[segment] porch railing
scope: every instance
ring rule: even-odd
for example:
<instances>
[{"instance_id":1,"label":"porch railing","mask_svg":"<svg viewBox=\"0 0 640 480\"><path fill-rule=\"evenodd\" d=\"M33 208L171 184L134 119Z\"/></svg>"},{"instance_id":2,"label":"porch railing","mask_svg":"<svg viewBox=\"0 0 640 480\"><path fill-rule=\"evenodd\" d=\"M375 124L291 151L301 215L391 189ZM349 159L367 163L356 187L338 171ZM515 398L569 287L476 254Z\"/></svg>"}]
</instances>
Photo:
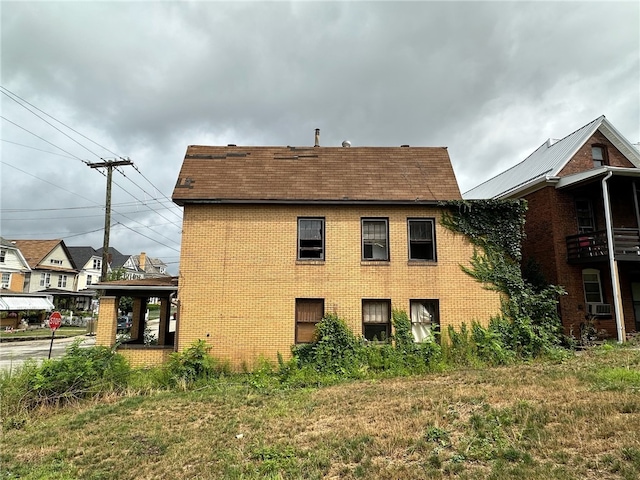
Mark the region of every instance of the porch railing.
<instances>
[{"instance_id":1,"label":"porch railing","mask_svg":"<svg viewBox=\"0 0 640 480\"><path fill-rule=\"evenodd\" d=\"M607 260L609 253L609 247L605 230L579 234L566 237L567 253L567 258L569 262L577 262ZM613 228L614 254L617 260L623 260L640 261L640 229L628 228Z\"/></svg>"}]
</instances>

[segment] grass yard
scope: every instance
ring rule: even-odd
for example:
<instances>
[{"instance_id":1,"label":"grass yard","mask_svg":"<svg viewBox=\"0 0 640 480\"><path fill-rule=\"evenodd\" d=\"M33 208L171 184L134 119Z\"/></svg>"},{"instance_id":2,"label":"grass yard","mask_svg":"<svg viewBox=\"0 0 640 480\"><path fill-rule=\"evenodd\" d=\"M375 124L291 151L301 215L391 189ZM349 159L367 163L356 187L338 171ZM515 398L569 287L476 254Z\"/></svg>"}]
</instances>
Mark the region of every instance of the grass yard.
<instances>
[{"instance_id":1,"label":"grass yard","mask_svg":"<svg viewBox=\"0 0 640 480\"><path fill-rule=\"evenodd\" d=\"M454 371L409 378L359 381L316 389L285 390L264 388L234 377L193 392L161 392L144 396L115 397L56 410L49 407L29 415L3 419L0 465L0 478L43 479L419 479L431 478L488 479L640 479L640 350L606 347L589 351L558 364L541 362L505 367Z\"/></svg>"},{"instance_id":2,"label":"grass yard","mask_svg":"<svg viewBox=\"0 0 640 480\"><path fill-rule=\"evenodd\" d=\"M47 327L48 328L38 328L26 330L16 330L12 332L7 332L3 330L0 330L0 341L7 339L24 337L35 338L49 338L53 335L51 329ZM55 335L56 338L83 335L87 333L87 327L68 327L64 326L57 329Z\"/></svg>"}]
</instances>

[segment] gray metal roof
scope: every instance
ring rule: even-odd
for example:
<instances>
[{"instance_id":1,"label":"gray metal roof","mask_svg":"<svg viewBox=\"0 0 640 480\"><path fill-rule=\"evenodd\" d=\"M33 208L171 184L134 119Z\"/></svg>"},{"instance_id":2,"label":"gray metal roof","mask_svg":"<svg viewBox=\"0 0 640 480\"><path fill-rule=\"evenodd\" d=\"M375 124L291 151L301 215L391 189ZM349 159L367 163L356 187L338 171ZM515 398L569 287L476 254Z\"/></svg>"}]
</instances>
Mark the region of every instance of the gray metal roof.
<instances>
[{"instance_id":1,"label":"gray metal roof","mask_svg":"<svg viewBox=\"0 0 640 480\"><path fill-rule=\"evenodd\" d=\"M548 141L544 143L523 161L503 172L464 193L462 198L469 199L508 198L518 191L546 181L550 178L557 176L567 163L598 129L606 137L635 165L640 168L640 154L607 120L603 115L560 140L554 142Z\"/></svg>"}]
</instances>

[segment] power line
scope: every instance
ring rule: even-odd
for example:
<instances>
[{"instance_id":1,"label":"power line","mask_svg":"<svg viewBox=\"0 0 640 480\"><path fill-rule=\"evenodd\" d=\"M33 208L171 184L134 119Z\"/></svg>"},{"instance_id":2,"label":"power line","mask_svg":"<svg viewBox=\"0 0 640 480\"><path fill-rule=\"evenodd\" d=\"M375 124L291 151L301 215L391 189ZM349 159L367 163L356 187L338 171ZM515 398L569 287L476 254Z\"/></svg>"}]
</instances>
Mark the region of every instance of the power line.
<instances>
[{"instance_id":1,"label":"power line","mask_svg":"<svg viewBox=\"0 0 640 480\"><path fill-rule=\"evenodd\" d=\"M118 157L120 156L81 133L44 111L37 107L3 86L0 86L0 89L5 90L2 93L41 119L54 128L62 133L76 143L92 153L88 148L80 143L51 124L16 100L12 97L15 97L52 119L59 123L65 127L108 152ZM102 158L100 156L94 153L98 158Z\"/></svg>"},{"instance_id":2,"label":"power line","mask_svg":"<svg viewBox=\"0 0 640 480\"><path fill-rule=\"evenodd\" d=\"M40 149L36 147L31 146L22 144L17 142L10 141L5 139L0 139L0 141L13 144L15 145L24 147L50 154L63 157L66 158L74 159L75 158L68 155L64 155L59 153Z\"/></svg>"},{"instance_id":3,"label":"power line","mask_svg":"<svg viewBox=\"0 0 640 480\"><path fill-rule=\"evenodd\" d=\"M60 150L66 153L76 159L86 164L89 163L88 162L58 146L29 130L3 116L0 115L0 118L8 122L30 134L34 136Z\"/></svg>"}]
</instances>

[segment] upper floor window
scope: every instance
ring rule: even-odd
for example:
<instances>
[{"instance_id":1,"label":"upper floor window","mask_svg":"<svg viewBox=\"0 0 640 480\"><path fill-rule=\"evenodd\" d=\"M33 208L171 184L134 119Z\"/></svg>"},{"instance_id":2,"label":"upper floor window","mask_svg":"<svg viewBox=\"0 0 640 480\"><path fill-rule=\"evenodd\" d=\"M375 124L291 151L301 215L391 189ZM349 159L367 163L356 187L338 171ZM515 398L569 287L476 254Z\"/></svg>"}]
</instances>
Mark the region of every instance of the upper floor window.
<instances>
[{"instance_id":1,"label":"upper floor window","mask_svg":"<svg viewBox=\"0 0 640 480\"><path fill-rule=\"evenodd\" d=\"M313 341L317 323L321 321L324 314L324 299L296 299L296 320L295 343L309 343Z\"/></svg>"},{"instance_id":2,"label":"upper floor window","mask_svg":"<svg viewBox=\"0 0 640 480\"><path fill-rule=\"evenodd\" d=\"M1 284L2 288L4 288L8 289L10 284L11 275L12 274L4 272L6 273L2 273L1 280Z\"/></svg>"},{"instance_id":3,"label":"upper floor window","mask_svg":"<svg viewBox=\"0 0 640 480\"><path fill-rule=\"evenodd\" d=\"M412 332L415 341L419 343L432 340L434 339L433 331L439 324L439 301L436 299L427 299L423 300L411 300L410 305Z\"/></svg>"},{"instance_id":4,"label":"upper floor window","mask_svg":"<svg viewBox=\"0 0 640 480\"><path fill-rule=\"evenodd\" d=\"M93 269L97 270L101 269L102 262L101 259L93 259Z\"/></svg>"},{"instance_id":5,"label":"upper floor window","mask_svg":"<svg viewBox=\"0 0 640 480\"><path fill-rule=\"evenodd\" d=\"M388 219L362 219L362 260L381 260L385 261L389 260L388 235Z\"/></svg>"},{"instance_id":6,"label":"upper floor window","mask_svg":"<svg viewBox=\"0 0 640 480\"><path fill-rule=\"evenodd\" d=\"M324 218L298 218L298 259L324 259Z\"/></svg>"},{"instance_id":7,"label":"upper floor window","mask_svg":"<svg viewBox=\"0 0 640 480\"><path fill-rule=\"evenodd\" d=\"M600 275L600 271L596 269L584 269L582 273L585 298L586 303L603 303L603 296Z\"/></svg>"},{"instance_id":8,"label":"upper floor window","mask_svg":"<svg viewBox=\"0 0 640 480\"><path fill-rule=\"evenodd\" d=\"M58 288L66 288L67 284L67 276L65 275L60 275L58 278Z\"/></svg>"},{"instance_id":9,"label":"upper floor window","mask_svg":"<svg viewBox=\"0 0 640 480\"><path fill-rule=\"evenodd\" d=\"M434 234L434 219L408 219L409 253L409 260L436 260Z\"/></svg>"},{"instance_id":10,"label":"upper floor window","mask_svg":"<svg viewBox=\"0 0 640 480\"><path fill-rule=\"evenodd\" d=\"M63 261L58 259L50 259L50 263L56 265L62 265L63 263Z\"/></svg>"},{"instance_id":11,"label":"upper floor window","mask_svg":"<svg viewBox=\"0 0 640 480\"><path fill-rule=\"evenodd\" d=\"M0 263L4 263L5 262L6 254L6 249L0 249Z\"/></svg>"},{"instance_id":12,"label":"upper floor window","mask_svg":"<svg viewBox=\"0 0 640 480\"><path fill-rule=\"evenodd\" d=\"M592 145L592 155L593 163L594 167L600 167L608 164L607 157L606 147L602 145Z\"/></svg>"},{"instance_id":13,"label":"upper floor window","mask_svg":"<svg viewBox=\"0 0 640 480\"><path fill-rule=\"evenodd\" d=\"M587 199L577 199L575 203L577 221L578 225L578 233L587 233L594 232L596 229L595 219L591 200Z\"/></svg>"},{"instance_id":14,"label":"upper floor window","mask_svg":"<svg viewBox=\"0 0 640 480\"><path fill-rule=\"evenodd\" d=\"M363 334L365 339L371 341L385 341L390 338L391 334L390 300L363 300L362 304L363 326Z\"/></svg>"},{"instance_id":15,"label":"upper floor window","mask_svg":"<svg viewBox=\"0 0 640 480\"><path fill-rule=\"evenodd\" d=\"M93 278L92 280L92 275L87 275L86 279L86 283L87 285L91 285L93 282L92 283Z\"/></svg>"},{"instance_id":16,"label":"upper floor window","mask_svg":"<svg viewBox=\"0 0 640 480\"><path fill-rule=\"evenodd\" d=\"M39 285L41 286L48 287L50 286L50 273L41 273Z\"/></svg>"}]
</instances>

